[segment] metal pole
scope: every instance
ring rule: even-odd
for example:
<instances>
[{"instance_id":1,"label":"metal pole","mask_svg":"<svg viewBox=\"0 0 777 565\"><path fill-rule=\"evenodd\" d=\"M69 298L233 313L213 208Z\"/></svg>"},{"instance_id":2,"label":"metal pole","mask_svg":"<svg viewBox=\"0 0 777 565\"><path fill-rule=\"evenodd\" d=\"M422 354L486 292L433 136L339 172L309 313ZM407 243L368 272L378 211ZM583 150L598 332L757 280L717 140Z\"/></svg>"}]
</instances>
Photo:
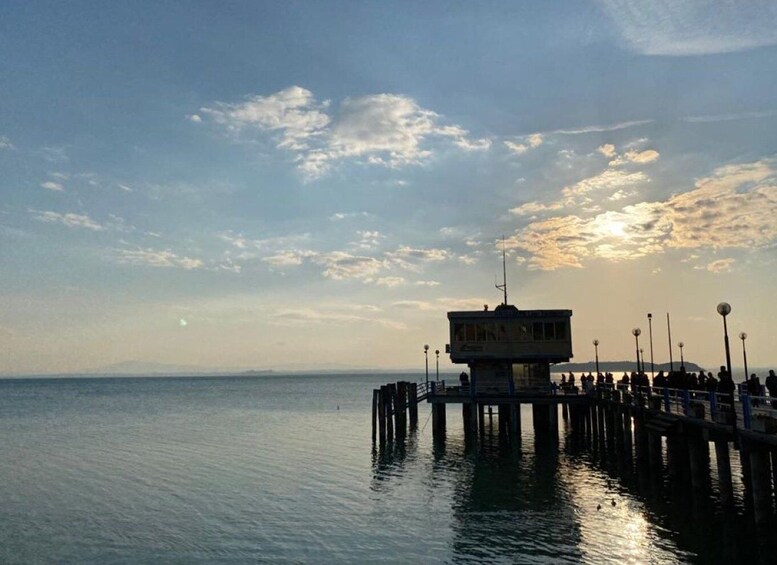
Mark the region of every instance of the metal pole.
<instances>
[{"instance_id":1,"label":"metal pole","mask_svg":"<svg viewBox=\"0 0 777 565\"><path fill-rule=\"evenodd\" d=\"M654 366L653 340L652 331L652 313L648 313L649 331L650 346L651 370L651 379L655 375Z\"/></svg>"},{"instance_id":2,"label":"metal pole","mask_svg":"<svg viewBox=\"0 0 777 565\"><path fill-rule=\"evenodd\" d=\"M723 316L724 332L724 339L727 369L729 377L733 379L732 367L731 363L730 352L729 339L727 331L727 325L726 316Z\"/></svg>"},{"instance_id":3,"label":"metal pole","mask_svg":"<svg viewBox=\"0 0 777 565\"><path fill-rule=\"evenodd\" d=\"M436 381L440 382L439 381L439 356L440 352L439 350L435 350L436 358Z\"/></svg>"},{"instance_id":4,"label":"metal pole","mask_svg":"<svg viewBox=\"0 0 777 565\"><path fill-rule=\"evenodd\" d=\"M671 333L670 318L669 313L667 313L667 319L668 337L669 345L670 367L670 371L674 372L673 371L673 367L672 344Z\"/></svg>"},{"instance_id":5,"label":"metal pole","mask_svg":"<svg viewBox=\"0 0 777 565\"><path fill-rule=\"evenodd\" d=\"M640 328L634 328L631 333L635 336L636 346L637 372L639 374L641 374L640 365L640 359L639 336L641 332Z\"/></svg>"},{"instance_id":6,"label":"metal pole","mask_svg":"<svg viewBox=\"0 0 777 565\"><path fill-rule=\"evenodd\" d=\"M742 340L743 352L743 356L745 375L745 380L749 379L746 351L745 340L747 336L743 332L740 336Z\"/></svg>"},{"instance_id":7,"label":"metal pole","mask_svg":"<svg viewBox=\"0 0 777 565\"><path fill-rule=\"evenodd\" d=\"M597 377L599 376L600 372L599 367L599 363L598 350L599 340L594 338L593 343L594 347L595 345L595 353L596 367Z\"/></svg>"},{"instance_id":8,"label":"metal pole","mask_svg":"<svg viewBox=\"0 0 777 565\"><path fill-rule=\"evenodd\" d=\"M425 359L425 371L426 383L428 387L429 377L428 356L429 345L425 345L424 347Z\"/></svg>"}]
</instances>

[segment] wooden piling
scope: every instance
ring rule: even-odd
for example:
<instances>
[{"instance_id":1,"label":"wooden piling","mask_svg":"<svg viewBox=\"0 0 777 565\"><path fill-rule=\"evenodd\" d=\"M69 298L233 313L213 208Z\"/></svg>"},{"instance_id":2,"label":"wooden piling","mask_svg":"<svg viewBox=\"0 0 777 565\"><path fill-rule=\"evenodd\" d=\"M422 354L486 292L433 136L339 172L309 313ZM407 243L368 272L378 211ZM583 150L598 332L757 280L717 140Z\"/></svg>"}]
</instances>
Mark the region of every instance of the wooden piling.
<instances>
[{"instance_id":1,"label":"wooden piling","mask_svg":"<svg viewBox=\"0 0 777 565\"><path fill-rule=\"evenodd\" d=\"M378 411L379 389L373 389L372 402L372 440L374 444L376 442L377 430Z\"/></svg>"},{"instance_id":2,"label":"wooden piling","mask_svg":"<svg viewBox=\"0 0 777 565\"><path fill-rule=\"evenodd\" d=\"M395 411L395 416L396 434L398 439L402 439L406 437L407 427L407 391L405 381L396 382Z\"/></svg>"},{"instance_id":3,"label":"wooden piling","mask_svg":"<svg viewBox=\"0 0 777 565\"><path fill-rule=\"evenodd\" d=\"M766 449L758 448L751 448L749 452L753 505L756 524L760 526L768 523L772 513L771 470L771 466L769 453Z\"/></svg>"},{"instance_id":4,"label":"wooden piling","mask_svg":"<svg viewBox=\"0 0 777 565\"><path fill-rule=\"evenodd\" d=\"M485 406L482 404L478 404L476 409L478 414L478 427L481 437L485 435Z\"/></svg>"},{"instance_id":5,"label":"wooden piling","mask_svg":"<svg viewBox=\"0 0 777 565\"><path fill-rule=\"evenodd\" d=\"M377 406L378 410L379 439L381 444L385 444L387 437L386 412L386 402L387 388L384 384L378 391L378 402Z\"/></svg>"},{"instance_id":6,"label":"wooden piling","mask_svg":"<svg viewBox=\"0 0 777 565\"><path fill-rule=\"evenodd\" d=\"M393 402L394 398L393 386L390 384L386 385L384 401L385 401L386 427L386 431L387 441L392 442L394 438L393 416L394 406Z\"/></svg>"},{"instance_id":7,"label":"wooden piling","mask_svg":"<svg viewBox=\"0 0 777 565\"><path fill-rule=\"evenodd\" d=\"M694 497L698 502L705 495L708 482L709 470L709 449L707 441L699 437L688 437L687 442L689 461L691 483Z\"/></svg>"},{"instance_id":8,"label":"wooden piling","mask_svg":"<svg viewBox=\"0 0 777 565\"><path fill-rule=\"evenodd\" d=\"M416 429L418 425L418 396L417 383L408 383L409 403L408 409L409 415L409 420L411 429Z\"/></svg>"}]
</instances>

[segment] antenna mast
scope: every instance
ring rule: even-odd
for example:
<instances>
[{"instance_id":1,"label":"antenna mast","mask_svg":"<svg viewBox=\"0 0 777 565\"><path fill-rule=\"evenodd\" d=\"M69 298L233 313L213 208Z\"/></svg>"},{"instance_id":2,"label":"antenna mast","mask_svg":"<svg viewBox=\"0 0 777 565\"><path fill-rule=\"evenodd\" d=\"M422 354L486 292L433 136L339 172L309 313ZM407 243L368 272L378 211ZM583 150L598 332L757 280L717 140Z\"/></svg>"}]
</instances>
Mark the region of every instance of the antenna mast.
<instances>
[{"instance_id":1,"label":"antenna mast","mask_svg":"<svg viewBox=\"0 0 777 565\"><path fill-rule=\"evenodd\" d=\"M502 235L503 273L503 284L495 284L496 288L503 291L504 299L504 305L508 305L507 298L507 291L506 268L506 260L505 243L505 239L504 235Z\"/></svg>"}]
</instances>

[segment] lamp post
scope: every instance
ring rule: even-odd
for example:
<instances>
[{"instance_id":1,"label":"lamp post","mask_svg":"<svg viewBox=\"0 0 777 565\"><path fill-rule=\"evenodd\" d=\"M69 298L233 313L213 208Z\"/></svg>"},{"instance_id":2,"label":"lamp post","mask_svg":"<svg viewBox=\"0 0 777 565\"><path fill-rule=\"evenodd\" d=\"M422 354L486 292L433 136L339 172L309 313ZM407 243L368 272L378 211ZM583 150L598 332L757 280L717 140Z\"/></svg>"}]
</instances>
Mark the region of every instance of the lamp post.
<instances>
[{"instance_id":1,"label":"lamp post","mask_svg":"<svg viewBox=\"0 0 777 565\"><path fill-rule=\"evenodd\" d=\"M684 342L680 341L679 343L678 341L678 346L680 349L681 358L681 362L680 371L684 372L685 369L684 364L684 356L683 354Z\"/></svg>"},{"instance_id":2,"label":"lamp post","mask_svg":"<svg viewBox=\"0 0 777 565\"><path fill-rule=\"evenodd\" d=\"M436 381L439 381L439 356L440 352L438 348L436 351L435 349L436 359Z\"/></svg>"},{"instance_id":3,"label":"lamp post","mask_svg":"<svg viewBox=\"0 0 777 565\"><path fill-rule=\"evenodd\" d=\"M728 372L728 378L731 379L731 388L733 389L731 392L731 412L733 416L733 422L732 426L734 430L734 437L737 438L737 414L736 391L737 391L731 371L731 350L728 345L728 326L726 323L726 318L731 312L731 305L727 302L721 302L718 306L718 312L723 318L723 342L726 347L726 369Z\"/></svg>"},{"instance_id":4,"label":"lamp post","mask_svg":"<svg viewBox=\"0 0 777 565\"><path fill-rule=\"evenodd\" d=\"M654 366L653 342L652 331L652 313L648 313L647 315L649 326L649 340L650 344L651 366L651 378L655 375Z\"/></svg>"},{"instance_id":5,"label":"lamp post","mask_svg":"<svg viewBox=\"0 0 777 565\"><path fill-rule=\"evenodd\" d=\"M425 346L424 344L425 362L425 369L426 381L428 387L429 378L428 357L428 352L430 347L427 343Z\"/></svg>"},{"instance_id":6,"label":"lamp post","mask_svg":"<svg viewBox=\"0 0 777 565\"><path fill-rule=\"evenodd\" d=\"M640 348L641 368L643 373L645 372L645 368L644 349L642 348Z\"/></svg>"},{"instance_id":7,"label":"lamp post","mask_svg":"<svg viewBox=\"0 0 777 565\"><path fill-rule=\"evenodd\" d=\"M641 332L640 328L633 328L632 333L635 337L636 347L637 369L637 373L641 373L640 369L639 336Z\"/></svg>"},{"instance_id":8,"label":"lamp post","mask_svg":"<svg viewBox=\"0 0 777 565\"><path fill-rule=\"evenodd\" d=\"M600 343L598 339L594 339L593 342L592 342L595 348L595 359L596 365L597 379L600 373L599 368L599 366L598 345Z\"/></svg>"},{"instance_id":9,"label":"lamp post","mask_svg":"<svg viewBox=\"0 0 777 565\"><path fill-rule=\"evenodd\" d=\"M668 338L669 348L670 368L670 372L674 372L673 362L672 341L671 336L671 332L670 317L667 311L667 322Z\"/></svg>"},{"instance_id":10,"label":"lamp post","mask_svg":"<svg viewBox=\"0 0 777 565\"><path fill-rule=\"evenodd\" d=\"M731 365L729 339L727 331L727 322L726 317L731 311L731 307L727 302L722 302L717 305L717 312L723 317L724 336L724 340L726 360L726 365L729 377L733 379Z\"/></svg>"},{"instance_id":11,"label":"lamp post","mask_svg":"<svg viewBox=\"0 0 777 565\"><path fill-rule=\"evenodd\" d=\"M748 372L747 361L745 341L748 335L744 332L740 332L739 337L742 341L743 352L743 356L745 375L745 380L748 380L749 376Z\"/></svg>"}]
</instances>

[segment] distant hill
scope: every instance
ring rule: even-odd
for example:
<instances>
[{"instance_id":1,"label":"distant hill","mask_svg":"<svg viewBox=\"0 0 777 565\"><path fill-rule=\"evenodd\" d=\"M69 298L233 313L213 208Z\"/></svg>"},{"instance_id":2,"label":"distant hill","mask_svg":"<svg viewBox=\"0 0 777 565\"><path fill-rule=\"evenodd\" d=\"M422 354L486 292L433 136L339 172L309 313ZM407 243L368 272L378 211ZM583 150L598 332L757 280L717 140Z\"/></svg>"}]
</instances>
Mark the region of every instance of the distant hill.
<instances>
[{"instance_id":1,"label":"distant hill","mask_svg":"<svg viewBox=\"0 0 777 565\"><path fill-rule=\"evenodd\" d=\"M635 361L611 361L601 362L600 360L599 367L600 372L620 373L625 372L635 372L637 369ZM596 372L596 364L593 360L588 362L574 363L563 363L557 364L552 367L553 372ZM702 368L694 363L686 361L684 364L687 372L699 372ZM661 371L669 372L670 368L670 363L658 363L654 366L656 372ZM675 370L679 370L680 366L679 360L674 365ZM645 362L645 369L650 371L650 364Z\"/></svg>"}]
</instances>

